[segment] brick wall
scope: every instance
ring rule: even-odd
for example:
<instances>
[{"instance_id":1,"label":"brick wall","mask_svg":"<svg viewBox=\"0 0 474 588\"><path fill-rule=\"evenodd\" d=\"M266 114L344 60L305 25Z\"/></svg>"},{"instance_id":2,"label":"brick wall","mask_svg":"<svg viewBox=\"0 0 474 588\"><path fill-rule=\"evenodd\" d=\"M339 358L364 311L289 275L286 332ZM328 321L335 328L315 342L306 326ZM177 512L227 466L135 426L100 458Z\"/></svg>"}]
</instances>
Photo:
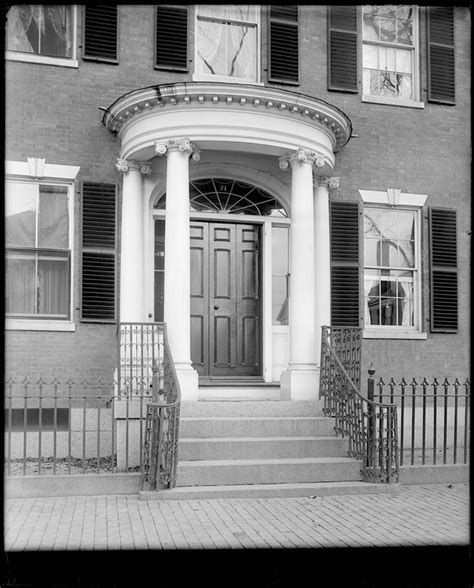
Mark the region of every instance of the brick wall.
<instances>
[{"instance_id":1,"label":"brick wall","mask_svg":"<svg viewBox=\"0 0 474 588\"><path fill-rule=\"evenodd\" d=\"M425 102L425 109L419 109L362 103L359 95L327 91L327 6L301 6L300 33L300 86L284 88L323 99L340 108L351 118L355 135L337 157L335 172L342 179L335 198L357 200L359 189L384 190L388 187L399 187L405 192L428 194L427 205L454 207L458 212L459 296L460 327L457 335L428 334L427 341L365 340L363 374L372 360L379 375L465 376L469 371L470 345L470 124L470 10L461 6L456 9L455 33L456 43L456 107L426 103L426 47L422 40L420 48L421 100ZM81 168L78 179L121 183L121 178L113 166L118 153L118 140L101 125L101 107L107 107L124 93L150 85L191 80L191 74L160 71L153 69L154 9L152 5L119 5L119 66L81 60L81 17L78 34L78 69L6 61L6 159L23 161L32 156L45 158L48 163L77 165ZM6 373L15 376L64 373L73 377L111 377L115 364L115 326L81 323L75 302L76 333L8 331L6 335ZM429 294L427 223L423 225L423 318L428 329ZM267 27L262 19L262 78L266 79L267 57L266 45ZM74 267L78 269L79 233L76 229ZM74 300L79 300L79 273L75 271ZM425 39L425 22L423 9L420 21L420 39ZM193 56L193 26L191 17L189 57ZM79 213L80 195L78 190L75 205L77 219Z\"/></svg>"}]
</instances>

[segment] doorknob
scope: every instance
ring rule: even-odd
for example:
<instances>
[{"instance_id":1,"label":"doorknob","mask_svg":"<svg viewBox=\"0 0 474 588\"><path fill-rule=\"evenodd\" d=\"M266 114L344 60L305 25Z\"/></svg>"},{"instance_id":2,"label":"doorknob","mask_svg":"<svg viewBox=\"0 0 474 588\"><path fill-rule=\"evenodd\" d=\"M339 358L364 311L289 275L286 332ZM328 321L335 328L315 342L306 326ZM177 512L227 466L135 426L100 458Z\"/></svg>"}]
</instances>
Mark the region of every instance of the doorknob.
<instances>
[{"instance_id":1,"label":"doorknob","mask_svg":"<svg viewBox=\"0 0 474 588\"><path fill-rule=\"evenodd\" d=\"M214 310L218 310L220 308L219 305L214 305Z\"/></svg>"}]
</instances>

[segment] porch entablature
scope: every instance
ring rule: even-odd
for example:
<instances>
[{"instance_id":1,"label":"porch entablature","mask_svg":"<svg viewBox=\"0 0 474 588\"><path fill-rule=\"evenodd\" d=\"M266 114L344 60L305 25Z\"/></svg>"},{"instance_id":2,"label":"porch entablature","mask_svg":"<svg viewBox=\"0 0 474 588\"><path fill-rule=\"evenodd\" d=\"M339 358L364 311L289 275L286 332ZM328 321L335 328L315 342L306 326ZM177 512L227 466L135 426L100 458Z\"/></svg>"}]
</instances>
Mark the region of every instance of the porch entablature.
<instances>
[{"instance_id":1,"label":"porch entablature","mask_svg":"<svg viewBox=\"0 0 474 588\"><path fill-rule=\"evenodd\" d=\"M154 156L155 141L164 142L183 135L190 137L201 148L214 148L271 154L280 157L289 151L300 148L317 151L324 160L325 173L334 169L335 154L343 148L351 136L352 126L350 119L338 108L318 99L284 90L250 85L215 83L178 83L154 86L133 91L119 98L104 112L103 123L112 133L117 133L121 143L120 158L148 159Z\"/></svg>"}]
</instances>

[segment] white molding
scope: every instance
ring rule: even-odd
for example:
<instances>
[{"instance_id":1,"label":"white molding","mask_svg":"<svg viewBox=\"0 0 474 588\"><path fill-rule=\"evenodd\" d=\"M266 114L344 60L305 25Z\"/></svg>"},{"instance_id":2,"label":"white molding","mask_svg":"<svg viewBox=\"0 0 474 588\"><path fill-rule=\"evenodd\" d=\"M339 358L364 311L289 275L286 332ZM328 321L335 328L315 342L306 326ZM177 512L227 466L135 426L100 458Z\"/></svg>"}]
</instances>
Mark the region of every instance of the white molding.
<instances>
[{"instance_id":1,"label":"white molding","mask_svg":"<svg viewBox=\"0 0 474 588\"><path fill-rule=\"evenodd\" d=\"M58 58L33 54L10 51L5 51L5 59L8 61L13 61L38 64L43 65L50 65L62 67L74 68L78 69L79 63L77 59L67 58Z\"/></svg>"},{"instance_id":2,"label":"white molding","mask_svg":"<svg viewBox=\"0 0 474 588\"><path fill-rule=\"evenodd\" d=\"M378 104L395 106L412 108L421 109L425 109L425 103L405 99L401 99L384 96L380 96L362 95L361 100L362 102Z\"/></svg>"},{"instance_id":3,"label":"white molding","mask_svg":"<svg viewBox=\"0 0 474 588\"><path fill-rule=\"evenodd\" d=\"M393 327L393 331L386 329L381 330L369 329L364 329L363 334L363 339L398 339L427 340L427 334L423 332L414 331L406 330L399 330Z\"/></svg>"},{"instance_id":4,"label":"white molding","mask_svg":"<svg viewBox=\"0 0 474 588\"><path fill-rule=\"evenodd\" d=\"M377 204L390 206L391 204L389 200L388 192L365 190L358 190L365 205L366 204ZM406 206L423 207L429 195L408 193L400 192L398 206Z\"/></svg>"},{"instance_id":5,"label":"white molding","mask_svg":"<svg viewBox=\"0 0 474 588\"><path fill-rule=\"evenodd\" d=\"M17 319L13 319L5 318L5 330L13 330L46 331L55 331L72 332L76 330L76 326L74 322L68 321L64 321Z\"/></svg>"},{"instance_id":6,"label":"white molding","mask_svg":"<svg viewBox=\"0 0 474 588\"><path fill-rule=\"evenodd\" d=\"M53 179L58 180L65 180L71 182L75 180L80 169L80 166L60 165L46 163L44 169L44 173L41 180ZM5 175L21 177L26 181L31 178L27 161L5 161Z\"/></svg>"}]
</instances>

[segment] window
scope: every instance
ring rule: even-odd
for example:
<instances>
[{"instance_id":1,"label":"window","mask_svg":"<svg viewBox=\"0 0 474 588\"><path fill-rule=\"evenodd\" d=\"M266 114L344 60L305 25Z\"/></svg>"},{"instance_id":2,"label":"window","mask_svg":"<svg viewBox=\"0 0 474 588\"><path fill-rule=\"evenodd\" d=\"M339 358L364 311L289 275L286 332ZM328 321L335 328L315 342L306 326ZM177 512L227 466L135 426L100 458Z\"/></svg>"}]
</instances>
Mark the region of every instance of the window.
<instances>
[{"instance_id":1,"label":"window","mask_svg":"<svg viewBox=\"0 0 474 588\"><path fill-rule=\"evenodd\" d=\"M6 181L6 221L5 225L6 265L6 313L8 317L25 318L70 319L70 285L71 279L70 190L68 186L46 183L15 181Z\"/></svg>"},{"instance_id":2,"label":"window","mask_svg":"<svg viewBox=\"0 0 474 588\"><path fill-rule=\"evenodd\" d=\"M272 321L274 325L288 325L288 290L289 268L289 227L274 225L272 228Z\"/></svg>"},{"instance_id":3,"label":"window","mask_svg":"<svg viewBox=\"0 0 474 588\"><path fill-rule=\"evenodd\" d=\"M362 26L363 44L362 49L363 89L364 99L392 103L403 103L407 105L418 101L418 71L417 16L416 7L408 5L391 5L375 6L362 6Z\"/></svg>"},{"instance_id":4,"label":"window","mask_svg":"<svg viewBox=\"0 0 474 588\"><path fill-rule=\"evenodd\" d=\"M365 326L402 326L411 328L415 326L415 311L414 296L415 278L418 267L416 252L416 212L412 210L389 209L366 207L364 211L364 266Z\"/></svg>"},{"instance_id":5,"label":"window","mask_svg":"<svg viewBox=\"0 0 474 588\"><path fill-rule=\"evenodd\" d=\"M259 75L258 28L259 10L257 5L201 5L196 7L195 75L199 80L222 78L231 78L235 81L248 82L258 82Z\"/></svg>"},{"instance_id":6,"label":"window","mask_svg":"<svg viewBox=\"0 0 474 588\"><path fill-rule=\"evenodd\" d=\"M364 310L365 336L394 336L418 338L427 337L422 331L421 312L421 241L420 234L421 210L427 197L419 194L402 194L399 189L390 189L385 192L360 191L364 204L363 254L364 258Z\"/></svg>"},{"instance_id":7,"label":"window","mask_svg":"<svg viewBox=\"0 0 474 588\"><path fill-rule=\"evenodd\" d=\"M39 63L65 65L77 67L75 56L75 7L68 5L11 5L7 15L7 58L15 60L28 61Z\"/></svg>"}]
</instances>

